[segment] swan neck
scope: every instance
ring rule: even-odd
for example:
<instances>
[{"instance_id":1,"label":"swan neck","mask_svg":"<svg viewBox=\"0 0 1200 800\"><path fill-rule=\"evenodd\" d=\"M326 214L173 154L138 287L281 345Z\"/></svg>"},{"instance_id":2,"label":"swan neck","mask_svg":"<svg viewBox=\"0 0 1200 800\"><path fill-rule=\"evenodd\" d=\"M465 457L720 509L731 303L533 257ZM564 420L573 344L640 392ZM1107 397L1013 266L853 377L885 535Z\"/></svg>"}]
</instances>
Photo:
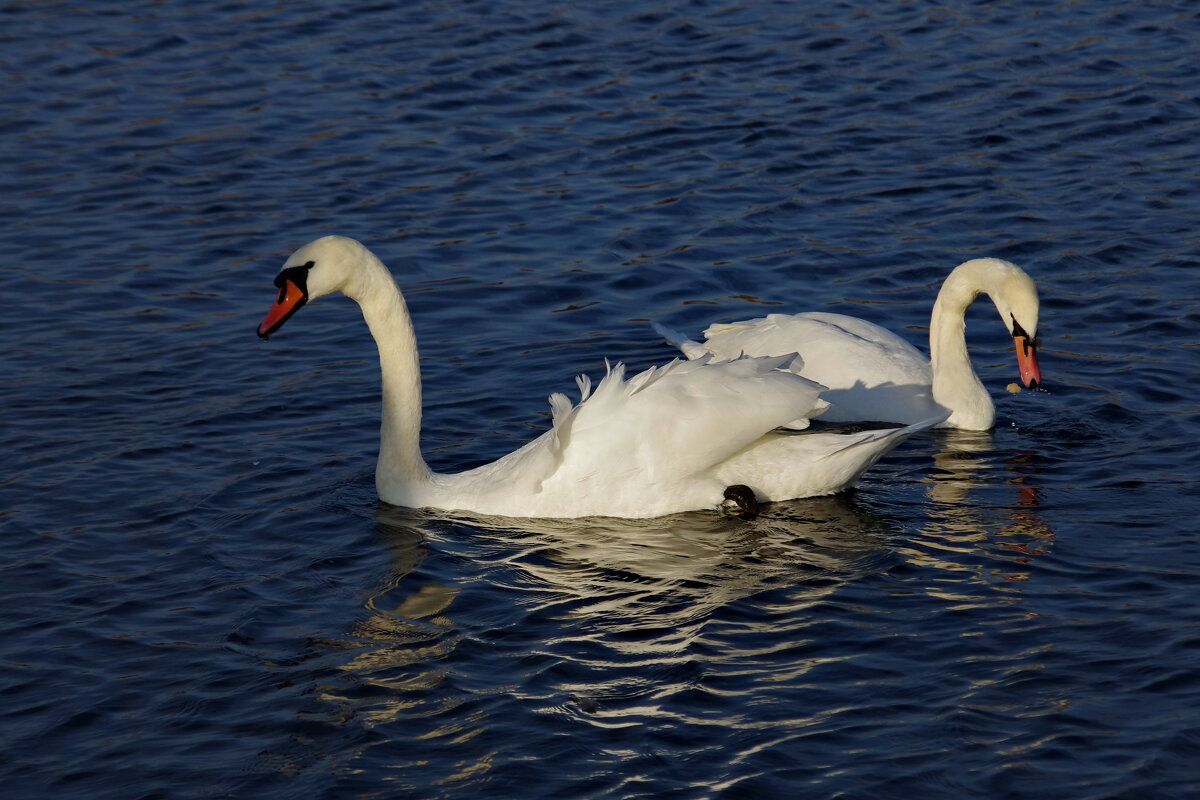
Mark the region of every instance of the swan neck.
<instances>
[{"instance_id":1,"label":"swan neck","mask_svg":"<svg viewBox=\"0 0 1200 800\"><path fill-rule=\"evenodd\" d=\"M994 417L994 406L985 388L977 377L970 360L965 339L965 312L981 291L977 286L952 273L943 285L934 304L930 322L929 340L932 376L932 389L934 401L951 411L948 425L973 429L986 429L991 427Z\"/></svg>"},{"instance_id":2,"label":"swan neck","mask_svg":"<svg viewBox=\"0 0 1200 800\"><path fill-rule=\"evenodd\" d=\"M395 281L383 265L379 264L378 271L356 297L368 327L377 344L382 380L382 401L380 449L376 472L377 485L416 488L430 480L431 473L421 454L420 441L422 402L419 357L415 335L406 303Z\"/></svg>"}]
</instances>

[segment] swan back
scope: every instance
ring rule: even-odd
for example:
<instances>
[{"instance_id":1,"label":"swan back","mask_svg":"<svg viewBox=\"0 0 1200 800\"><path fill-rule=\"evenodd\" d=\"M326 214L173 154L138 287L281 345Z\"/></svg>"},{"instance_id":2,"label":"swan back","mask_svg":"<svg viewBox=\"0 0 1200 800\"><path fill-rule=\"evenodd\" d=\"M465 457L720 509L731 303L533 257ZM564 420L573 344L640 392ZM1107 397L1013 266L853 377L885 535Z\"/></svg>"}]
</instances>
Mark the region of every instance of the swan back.
<instances>
[{"instance_id":1,"label":"swan back","mask_svg":"<svg viewBox=\"0 0 1200 800\"><path fill-rule=\"evenodd\" d=\"M704 344L687 341L685 336L657 325L658 330L692 359L707 351L719 358L736 358L743 354L756 356L781 355L798 351L802 354L790 369L826 387L821 397L831 405L821 418L832 423L880 420L913 424L935 414L929 390L931 379L928 359L898 335L864 319L828 312L807 312L789 315L775 313L762 318L714 324L704 331Z\"/></svg>"}]
</instances>

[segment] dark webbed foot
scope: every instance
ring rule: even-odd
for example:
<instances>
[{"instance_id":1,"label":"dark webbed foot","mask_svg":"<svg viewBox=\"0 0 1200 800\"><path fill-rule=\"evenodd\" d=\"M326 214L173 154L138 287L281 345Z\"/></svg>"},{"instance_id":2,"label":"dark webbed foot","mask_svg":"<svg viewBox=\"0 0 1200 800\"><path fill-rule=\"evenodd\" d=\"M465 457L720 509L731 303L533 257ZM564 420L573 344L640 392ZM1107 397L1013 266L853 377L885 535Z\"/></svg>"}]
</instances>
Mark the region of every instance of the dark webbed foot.
<instances>
[{"instance_id":1,"label":"dark webbed foot","mask_svg":"<svg viewBox=\"0 0 1200 800\"><path fill-rule=\"evenodd\" d=\"M737 484L725 488L722 507L731 509L736 508L740 511L739 516L743 519L755 519L759 513L759 505L754 492L748 486Z\"/></svg>"}]
</instances>

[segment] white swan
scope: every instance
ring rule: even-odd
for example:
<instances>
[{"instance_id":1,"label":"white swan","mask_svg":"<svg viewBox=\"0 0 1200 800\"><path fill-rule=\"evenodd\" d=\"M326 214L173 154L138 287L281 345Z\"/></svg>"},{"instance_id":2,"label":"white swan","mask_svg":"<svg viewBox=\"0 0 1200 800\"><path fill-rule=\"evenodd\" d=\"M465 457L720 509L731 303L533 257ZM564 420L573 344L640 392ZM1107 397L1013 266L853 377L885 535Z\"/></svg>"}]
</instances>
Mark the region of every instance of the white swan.
<instances>
[{"instance_id":1,"label":"white swan","mask_svg":"<svg viewBox=\"0 0 1200 800\"><path fill-rule=\"evenodd\" d=\"M1029 389L1042 382L1037 357L1038 294L1033 280L1018 266L996 258L981 258L963 262L946 277L933 306L929 334L930 360L897 335L871 322L842 314L811 312L791 315L777 314L740 322L711 325L704 333L705 343L691 341L684 335L655 324L656 330L691 359L710 353L720 358L798 353L804 362L799 373L829 388L821 396L832 405L822 418L828 421L874 420L909 423L924 419L942 408L951 413L942 426L970 430L988 430L994 425L994 403L972 368L965 342L965 310L981 292L990 296L1015 343L1020 381Z\"/></svg>"},{"instance_id":2,"label":"white swan","mask_svg":"<svg viewBox=\"0 0 1200 800\"><path fill-rule=\"evenodd\" d=\"M845 488L879 457L909 435L940 422L942 414L902 428L849 434L780 435L773 430L796 417L811 417L823 409L820 386L786 370L795 354L772 358L676 361L626 379L621 364L611 369L593 392L586 377L578 378L582 399L575 407L561 394L551 395L552 429L497 461L456 475L431 472L420 453L421 390L416 342L406 304L389 271L366 247L352 239L329 235L300 248L287 261L275 281L279 295L257 330L267 339L308 301L338 290L358 302L379 351L383 401L380 452L375 474L379 498L392 504L504 516L535 517L613 516L642 518L719 506L730 485L747 484L762 501L829 494Z\"/></svg>"}]
</instances>

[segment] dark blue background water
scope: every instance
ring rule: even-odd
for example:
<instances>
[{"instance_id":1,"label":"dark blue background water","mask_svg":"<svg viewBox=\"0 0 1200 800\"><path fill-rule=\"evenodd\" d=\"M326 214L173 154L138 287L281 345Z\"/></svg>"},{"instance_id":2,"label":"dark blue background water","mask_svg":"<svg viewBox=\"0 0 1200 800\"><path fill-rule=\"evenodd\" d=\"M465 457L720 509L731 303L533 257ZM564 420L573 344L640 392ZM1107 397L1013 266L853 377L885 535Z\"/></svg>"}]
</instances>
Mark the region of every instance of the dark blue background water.
<instances>
[{"instance_id":1,"label":"dark blue background water","mask_svg":"<svg viewBox=\"0 0 1200 800\"><path fill-rule=\"evenodd\" d=\"M1200 788L1200 548L1196 543L1197 325L1200 320L1200 17L1191 3L577 3L490 1L431 4L311 4L9 3L0 10L0 249L4 471L0 479L0 779L7 797L1126 797L1184 797ZM639 367L671 357L644 322L652 318L687 330L768 311L828 309L863 315L920 342L941 277L967 257L995 255L1026 266L1041 287L1046 392L1004 393L1016 370L994 310L981 304L968 315L973 358L999 404L994 434L925 433L886 459L845 496L775 505L755 523L694 514L650 521L468 521L377 506L373 492L379 381L372 343L352 304L339 299L309 306L269 345L253 337L287 252L330 231L362 238L391 266L409 296L425 361L427 458L439 469L458 469L501 455L545 426L546 396L611 358Z\"/></svg>"}]
</instances>

